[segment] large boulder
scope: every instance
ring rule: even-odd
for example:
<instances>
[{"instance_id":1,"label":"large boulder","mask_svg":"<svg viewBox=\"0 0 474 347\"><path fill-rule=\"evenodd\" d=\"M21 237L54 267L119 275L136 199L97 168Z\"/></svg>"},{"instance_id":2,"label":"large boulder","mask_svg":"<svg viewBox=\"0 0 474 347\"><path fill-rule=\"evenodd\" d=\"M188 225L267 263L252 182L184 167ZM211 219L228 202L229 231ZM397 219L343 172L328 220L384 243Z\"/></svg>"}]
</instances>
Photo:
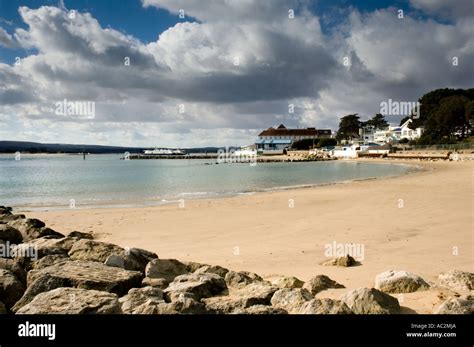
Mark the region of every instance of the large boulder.
<instances>
[{"instance_id":1,"label":"large boulder","mask_svg":"<svg viewBox=\"0 0 474 347\"><path fill-rule=\"evenodd\" d=\"M373 288L361 288L348 292L341 296L340 300L344 302L354 313L359 314L396 314L400 313L400 306L397 299L385 293Z\"/></svg>"},{"instance_id":2,"label":"large boulder","mask_svg":"<svg viewBox=\"0 0 474 347\"><path fill-rule=\"evenodd\" d=\"M213 266L209 265L205 265L193 272L197 274L210 273L216 274L224 278L229 271L228 269L222 267L217 265Z\"/></svg>"},{"instance_id":3,"label":"large boulder","mask_svg":"<svg viewBox=\"0 0 474 347\"><path fill-rule=\"evenodd\" d=\"M15 275L25 286L26 284L26 280L27 274L23 267L21 265L17 260L4 258L0 258L0 269L8 270L9 271Z\"/></svg>"},{"instance_id":4,"label":"large boulder","mask_svg":"<svg viewBox=\"0 0 474 347\"><path fill-rule=\"evenodd\" d=\"M73 260L79 260L92 261L104 263L110 255L115 254L121 254L124 250L123 248L116 245L110 243L102 242L86 239L78 239L74 244L68 253L70 258Z\"/></svg>"},{"instance_id":5,"label":"large boulder","mask_svg":"<svg viewBox=\"0 0 474 347\"><path fill-rule=\"evenodd\" d=\"M78 240L74 238L67 237L59 238L47 236L32 240L24 244L34 247L37 252L38 259L48 255L59 255L57 254L67 255L70 250L73 246Z\"/></svg>"},{"instance_id":6,"label":"large boulder","mask_svg":"<svg viewBox=\"0 0 474 347\"><path fill-rule=\"evenodd\" d=\"M299 313L304 314L351 314L353 313L345 303L339 300L335 300L326 298L322 299L316 299L308 301L302 305L301 309L300 309Z\"/></svg>"},{"instance_id":7,"label":"large boulder","mask_svg":"<svg viewBox=\"0 0 474 347\"><path fill-rule=\"evenodd\" d=\"M177 276L189 273L188 272L188 267L184 264L177 260L173 259L154 259L147 264L145 271L145 276L152 278L164 278L167 282L172 282Z\"/></svg>"},{"instance_id":8,"label":"large boulder","mask_svg":"<svg viewBox=\"0 0 474 347\"><path fill-rule=\"evenodd\" d=\"M159 312L158 305L165 303L163 297L163 293L160 289L151 287L146 287L142 288L131 288L128 294L119 299L121 306L122 312L128 314L155 314Z\"/></svg>"},{"instance_id":9,"label":"large boulder","mask_svg":"<svg viewBox=\"0 0 474 347\"><path fill-rule=\"evenodd\" d=\"M272 306L283 309L290 313L298 313L306 302L311 300L315 297L307 290L303 288L296 288L292 289L288 288L283 288L276 291L271 299Z\"/></svg>"},{"instance_id":10,"label":"large boulder","mask_svg":"<svg viewBox=\"0 0 474 347\"><path fill-rule=\"evenodd\" d=\"M132 287L140 287L143 276L140 272L124 270L118 268L110 267L100 263L87 261L75 260L77 261L63 261L51 266L38 270L31 270L28 274L28 283L31 284L38 278L45 274L49 274L55 277L70 281L72 287L95 290L99 290L111 292L120 295L125 295Z\"/></svg>"},{"instance_id":11,"label":"large boulder","mask_svg":"<svg viewBox=\"0 0 474 347\"><path fill-rule=\"evenodd\" d=\"M430 285L419 276L409 272L405 271L397 271L391 270L382 273L376 276L375 281L375 288L381 291L388 293L408 293L412 292L425 290L429 289Z\"/></svg>"},{"instance_id":12,"label":"large boulder","mask_svg":"<svg viewBox=\"0 0 474 347\"><path fill-rule=\"evenodd\" d=\"M142 249L136 248L131 248L129 249L124 249L121 253L117 254L112 254L108 256L104 263L109 266L119 267L127 270L138 271L144 273L146 268L147 264L151 261L158 258L156 254Z\"/></svg>"},{"instance_id":13,"label":"large boulder","mask_svg":"<svg viewBox=\"0 0 474 347\"><path fill-rule=\"evenodd\" d=\"M13 244L18 244L22 242L23 241L23 237L21 233L15 228L7 224L0 224L0 240L7 242L7 241Z\"/></svg>"},{"instance_id":14,"label":"large boulder","mask_svg":"<svg viewBox=\"0 0 474 347\"><path fill-rule=\"evenodd\" d=\"M9 309L20 299L23 294L25 290L25 286L13 273L9 271L4 269L0 269L0 301Z\"/></svg>"},{"instance_id":15,"label":"large boulder","mask_svg":"<svg viewBox=\"0 0 474 347\"><path fill-rule=\"evenodd\" d=\"M58 263L70 260L70 259L67 254L62 253L58 254L46 255L38 260L31 263L31 269L38 270L54 265Z\"/></svg>"},{"instance_id":16,"label":"large boulder","mask_svg":"<svg viewBox=\"0 0 474 347\"><path fill-rule=\"evenodd\" d=\"M25 242L42 237L47 236L57 237L60 238L64 237L64 235L49 228L45 227L45 224L41 221L37 219L32 219L29 218L25 219L19 219L8 222L9 225L16 229L22 234L23 240Z\"/></svg>"},{"instance_id":17,"label":"large boulder","mask_svg":"<svg viewBox=\"0 0 474 347\"><path fill-rule=\"evenodd\" d=\"M37 295L57 288L64 287L72 287L73 285L71 281L67 278L63 277L57 277L53 275L49 274L44 274L34 280L27 288L23 295L15 304L12 308L12 312L16 312L24 306L31 302Z\"/></svg>"},{"instance_id":18,"label":"large boulder","mask_svg":"<svg viewBox=\"0 0 474 347\"><path fill-rule=\"evenodd\" d=\"M90 290L75 288L59 288L37 295L31 302L17 311L17 314L118 314L122 313L118 299L116 294L109 293L102 291Z\"/></svg>"},{"instance_id":19,"label":"large boulder","mask_svg":"<svg viewBox=\"0 0 474 347\"><path fill-rule=\"evenodd\" d=\"M304 284L304 282L295 277L291 276L284 276L286 277L281 277L276 279L272 281L272 284L280 288L302 288Z\"/></svg>"},{"instance_id":20,"label":"large boulder","mask_svg":"<svg viewBox=\"0 0 474 347\"><path fill-rule=\"evenodd\" d=\"M307 289L311 294L315 295L320 292L327 289L334 289L345 288L343 285L329 278L328 276L324 275L317 275L304 284L303 288Z\"/></svg>"},{"instance_id":21,"label":"large boulder","mask_svg":"<svg viewBox=\"0 0 474 347\"><path fill-rule=\"evenodd\" d=\"M236 311L248 308L255 305L270 305L272 296L279 289L276 287L263 282L255 282L244 287L233 290L227 296L219 296L207 298L202 300L205 303L208 310L216 313L223 314L232 313Z\"/></svg>"},{"instance_id":22,"label":"large boulder","mask_svg":"<svg viewBox=\"0 0 474 347\"><path fill-rule=\"evenodd\" d=\"M190 294L192 298L198 301L202 299L220 294L227 289L226 283L222 277L214 274L188 274L177 276L164 291L167 301L173 301L172 298L185 293Z\"/></svg>"},{"instance_id":23,"label":"large boulder","mask_svg":"<svg viewBox=\"0 0 474 347\"><path fill-rule=\"evenodd\" d=\"M474 314L474 297L469 295L461 298L455 297L451 297L449 298L436 308L434 313L439 314Z\"/></svg>"},{"instance_id":24,"label":"large boulder","mask_svg":"<svg viewBox=\"0 0 474 347\"><path fill-rule=\"evenodd\" d=\"M447 272L443 273L438 276L438 279L441 285L446 287L455 291L459 290L463 291L474 290L474 273L467 272L458 270L452 270Z\"/></svg>"},{"instance_id":25,"label":"large boulder","mask_svg":"<svg viewBox=\"0 0 474 347\"><path fill-rule=\"evenodd\" d=\"M229 271L225 276L225 280L227 285L233 287L240 287L245 286L251 283L257 282L261 282L265 281L258 275L254 273L245 271L236 272L234 271Z\"/></svg>"}]
</instances>

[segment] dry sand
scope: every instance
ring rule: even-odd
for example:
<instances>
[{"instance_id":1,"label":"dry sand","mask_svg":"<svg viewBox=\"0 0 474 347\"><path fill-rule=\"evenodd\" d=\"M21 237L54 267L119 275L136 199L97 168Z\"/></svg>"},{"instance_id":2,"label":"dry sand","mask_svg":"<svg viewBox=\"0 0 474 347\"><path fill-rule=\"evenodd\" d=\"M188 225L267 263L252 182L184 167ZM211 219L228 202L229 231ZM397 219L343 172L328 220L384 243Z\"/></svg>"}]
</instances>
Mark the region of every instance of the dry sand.
<instances>
[{"instance_id":1,"label":"dry sand","mask_svg":"<svg viewBox=\"0 0 474 347\"><path fill-rule=\"evenodd\" d=\"M98 239L129 247L138 247L154 251L162 258L173 258L220 265L235 270L249 270L268 278L279 275L293 275L305 281L317 274L325 274L349 288L321 292L318 297L337 297L347 290L362 287L373 287L375 275L390 269L410 271L433 283L440 272L457 269L474 272L473 225L473 162L427 162L407 161L406 163L423 166L424 171L400 177L273 192L223 199L186 201L185 209L175 205L140 208L123 208L29 212L28 216L44 220L48 226L65 233L75 230L92 231ZM338 242L364 244L365 258L360 266L348 268L321 266L325 259L325 244ZM406 312L429 313L449 292L436 288L431 291L397 295ZM399 208L399 199L403 199L403 208Z\"/></svg>"}]
</instances>

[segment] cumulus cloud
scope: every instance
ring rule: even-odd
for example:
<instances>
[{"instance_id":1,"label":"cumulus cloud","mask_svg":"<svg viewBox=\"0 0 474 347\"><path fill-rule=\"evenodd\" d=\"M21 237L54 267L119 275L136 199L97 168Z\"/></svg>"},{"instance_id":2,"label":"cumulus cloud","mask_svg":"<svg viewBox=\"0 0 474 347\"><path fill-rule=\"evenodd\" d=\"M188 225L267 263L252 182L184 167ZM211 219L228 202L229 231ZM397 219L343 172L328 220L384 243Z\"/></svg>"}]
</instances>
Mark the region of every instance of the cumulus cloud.
<instances>
[{"instance_id":1,"label":"cumulus cloud","mask_svg":"<svg viewBox=\"0 0 474 347\"><path fill-rule=\"evenodd\" d=\"M435 14L444 17L456 18L474 16L474 3L470 0L448 0L450 1L442 0L409 0L412 6L430 14Z\"/></svg>"},{"instance_id":2,"label":"cumulus cloud","mask_svg":"<svg viewBox=\"0 0 474 347\"><path fill-rule=\"evenodd\" d=\"M3 46L7 48L15 48L18 46L16 42L14 40L11 35L6 32L1 26L0 29L0 46Z\"/></svg>"},{"instance_id":3,"label":"cumulus cloud","mask_svg":"<svg viewBox=\"0 0 474 347\"><path fill-rule=\"evenodd\" d=\"M0 114L9 115L11 129L21 129L32 124L46 136L50 130L62 127L69 131L66 138L101 143L136 145L164 145L175 146L243 144L252 141L259 130L281 122L294 126L336 127L340 116L355 112L370 116L377 112L380 102L388 99L415 100L428 90L441 87L468 87L474 68L469 62L474 59L473 28L471 22L461 19L449 24L437 22L431 19L397 18L396 10L391 8L365 13L353 10L348 18L328 35L323 33L318 15L309 10L308 1L294 0L258 1L254 0L226 1L211 0L204 5L188 0L143 0L143 6L164 9L177 15L182 10L193 20L179 23L163 32L156 41L147 43L111 28L104 28L90 13L77 13L72 19L64 7L19 8L19 13L28 28L15 30L16 43L38 52L22 59L19 65L0 64ZM96 101L95 119L60 117L54 113L54 103L63 99ZM429 7L420 0L412 0L412 5L425 11L434 11L436 6ZM288 104L294 104L295 113L288 113ZM289 18L288 10L295 10L296 18ZM459 66L453 66L452 58L459 58ZM343 61L347 56L351 66L344 66ZM4 36L12 42L12 36L4 32Z\"/></svg>"}]
</instances>

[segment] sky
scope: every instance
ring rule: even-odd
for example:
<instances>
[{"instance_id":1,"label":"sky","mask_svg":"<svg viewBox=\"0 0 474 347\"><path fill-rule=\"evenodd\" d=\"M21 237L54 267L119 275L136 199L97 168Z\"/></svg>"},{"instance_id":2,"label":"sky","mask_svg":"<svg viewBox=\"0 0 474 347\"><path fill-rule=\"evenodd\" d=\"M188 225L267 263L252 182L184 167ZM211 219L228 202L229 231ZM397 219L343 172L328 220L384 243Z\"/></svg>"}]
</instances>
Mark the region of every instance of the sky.
<instances>
[{"instance_id":1,"label":"sky","mask_svg":"<svg viewBox=\"0 0 474 347\"><path fill-rule=\"evenodd\" d=\"M283 123L290 127L309 127L337 129L340 117L357 112L363 121L380 112L381 104L388 101L415 102L425 93L438 88L468 88L474 86L474 5L472 0L352 0L122 0L46 0L0 0L0 140L157 147L239 146L253 143L261 130ZM400 116L386 115L390 123L398 123Z\"/></svg>"}]
</instances>

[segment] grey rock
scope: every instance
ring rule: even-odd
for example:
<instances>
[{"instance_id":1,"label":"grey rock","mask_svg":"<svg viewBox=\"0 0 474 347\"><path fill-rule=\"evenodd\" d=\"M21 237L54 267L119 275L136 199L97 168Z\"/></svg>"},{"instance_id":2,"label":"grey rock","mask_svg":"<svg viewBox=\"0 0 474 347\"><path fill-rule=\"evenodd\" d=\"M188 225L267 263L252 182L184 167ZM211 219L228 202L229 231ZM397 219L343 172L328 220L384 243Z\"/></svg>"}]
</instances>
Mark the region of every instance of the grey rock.
<instances>
[{"instance_id":1,"label":"grey rock","mask_svg":"<svg viewBox=\"0 0 474 347\"><path fill-rule=\"evenodd\" d=\"M329 278L328 276L324 275L317 275L304 284L303 288L307 289L308 291L314 295L315 295L320 292L327 289L334 289L345 288L343 285Z\"/></svg>"},{"instance_id":2,"label":"grey rock","mask_svg":"<svg viewBox=\"0 0 474 347\"><path fill-rule=\"evenodd\" d=\"M0 258L0 269L8 270L9 271L15 275L17 279L21 281L25 286L26 284L26 280L27 274L23 267L21 265L17 260L4 258Z\"/></svg>"},{"instance_id":3,"label":"grey rock","mask_svg":"<svg viewBox=\"0 0 474 347\"><path fill-rule=\"evenodd\" d=\"M19 219L8 222L8 226L9 225L16 229L22 234L23 240L25 242L31 241L31 240L46 236L59 237L57 238L64 237L64 235L49 228L45 227L45 224L41 221L37 219L32 219L29 218L25 219Z\"/></svg>"},{"instance_id":4,"label":"grey rock","mask_svg":"<svg viewBox=\"0 0 474 347\"><path fill-rule=\"evenodd\" d=\"M53 290L37 295L31 302L20 309L16 314L121 314L121 310L117 295L102 291L90 290L75 288L58 288Z\"/></svg>"},{"instance_id":5,"label":"grey rock","mask_svg":"<svg viewBox=\"0 0 474 347\"><path fill-rule=\"evenodd\" d=\"M225 276L225 280L228 286L237 287L239 287L247 285L251 283L257 282L261 282L265 281L258 275L254 273L243 271L237 272L233 271L229 271Z\"/></svg>"},{"instance_id":6,"label":"grey rock","mask_svg":"<svg viewBox=\"0 0 474 347\"><path fill-rule=\"evenodd\" d=\"M113 244L104 242L97 241L86 239L78 239L73 245L68 254L72 260L79 260L92 261L104 263L110 255L115 254L121 254L124 250L123 248Z\"/></svg>"},{"instance_id":7,"label":"grey rock","mask_svg":"<svg viewBox=\"0 0 474 347\"><path fill-rule=\"evenodd\" d=\"M209 264L205 264L196 262L183 262L187 267L188 272L191 273L195 272L198 269L204 266L208 265Z\"/></svg>"},{"instance_id":8,"label":"grey rock","mask_svg":"<svg viewBox=\"0 0 474 347\"><path fill-rule=\"evenodd\" d=\"M119 254L112 254L108 257L104 263L109 266L113 266L122 268L127 270L138 271L144 273L146 268L147 264L151 261L158 258L156 254L142 249L136 248L131 248L129 249L125 249Z\"/></svg>"},{"instance_id":9,"label":"grey rock","mask_svg":"<svg viewBox=\"0 0 474 347\"><path fill-rule=\"evenodd\" d=\"M474 290L474 273L464 271L456 270L453 270L443 273L438 276L438 279L441 285L453 290L459 290L463 291Z\"/></svg>"},{"instance_id":10,"label":"grey rock","mask_svg":"<svg viewBox=\"0 0 474 347\"><path fill-rule=\"evenodd\" d=\"M74 285L70 279L62 277L58 277L47 273L36 278L27 288L23 295L15 304L12 308L12 312L16 312L24 306L31 302L38 294L62 287L71 287Z\"/></svg>"},{"instance_id":11,"label":"grey rock","mask_svg":"<svg viewBox=\"0 0 474 347\"><path fill-rule=\"evenodd\" d=\"M405 271L395 271L391 270L382 273L376 276L375 281L375 288L384 292L389 293L408 293L417 291L426 290L430 288L429 284L420 277L412 273Z\"/></svg>"},{"instance_id":12,"label":"grey rock","mask_svg":"<svg viewBox=\"0 0 474 347\"><path fill-rule=\"evenodd\" d=\"M158 305L165 303L163 297L163 293L160 289L151 287L146 287L142 288L131 288L127 295L119 299L123 313L130 314L153 314L159 312Z\"/></svg>"},{"instance_id":13,"label":"grey rock","mask_svg":"<svg viewBox=\"0 0 474 347\"><path fill-rule=\"evenodd\" d=\"M177 276L189 273L188 272L188 267L184 264L177 260L173 259L154 259L147 264L145 271L145 276L152 278L163 278L170 282L174 280Z\"/></svg>"},{"instance_id":14,"label":"grey rock","mask_svg":"<svg viewBox=\"0 0 474 347\"><path fill-rule=\"evenodd\" d=\"M356 265L358 263L353 257L348 254L348 255L343 256L335 258L323 263L322 265L327 266L335 266L348 267Z\"/></svg>"},{"instance_id":15,"label":"grey rock","mask_svg":"<svg viewBox=\"0 0 474 347\"><path fill-rule=\"evenodd\" d=\"M45 274L49 274L55 277L62 278L70 281L71 286L86 289L107 291L121 295L125 295L132 287L140 287L143 276L140 272L125 270L107 266L103 264L95 262L78 260L74 261L64 261L39 270L31 270L28 274L28 283L31 284L38 278Z\"/></svg>"},{"instance_id":16,"label":"grey rock","mask_svg":"<svg viewBox=\"0 0 474 347\"><path fill-rule=\"evenodd\" d=\"M303 288L292 288L294 289L287 288L283 288L275 292L271 300L272 306L283 309L290 313L298 313L306 302L313 299L313 295L307 290Z\"/></svg>"},{"instance_id":17,"label":"grey rock","mask_svg":"<svg viewBox=\"0 0 474 347\"><path fill-rule=\"evenodd\" d=\"M436 308L434 313L439 314L474 314L474 297L469 295L461 298L455 297L451 297L449 298Z\"/></svg>"},{"instance_id":18,"label":"grey rock","mask_svg":"<svg viewBox=\"0 0 474 347\"><path fill-rule=\"evenodd\" d=\"M208 310L220 314L226 314L241 310L257 305L270 305L272 296L279 289L276 287L263 282L256 282L234 290L226 296L219 296L207 298L202 300L205 304Z\"/></svg>"},{"instance_id":19,"label":"grey rock","mask_svg":"<svg viewBox=\"0 0 474 347\"><path fill-rule=\"evenodd\" d=\"M396 314L400 313L400 306L397 299L389 295L374 288L360 288L349 292L341 296L340 300L344 302L355 314Z\"/></svg>"},{"instance_id":20,"label":"grey rock","mask_svg":"<svg viewBox=\"0 0 474 347\"><path fill-rule=\"evenodd\" d=\"M226 283L222 277L214 274L188 274L177 276L164 291L166 297L170 299L172 294L188 293L191 294L194 299L198 301L202 299L220 294L227 289Z\"/></svg>"},{"instance_id":21,"label":"grey rock","mask_svg":"<svg viewBox=\"0 0 474 347\"><path fill-rule=\"evenodd\" d=\"M47 267L60 263L60 262L69 261L70 259L67 254L59 253L61 254L57 254L47 255L38 260L31 263L31 268L35 270L40 270Z\"/></svg>"},{"instance_id":22,"label":"grey rock","mask_svg":"<svg viewBox=\"0 0 474 347\"><path fill-rule=\"evenodd\" d=\"M157 314L207 314L208 312L206 309L205 305L198 301L184 294L181 294L175 298L172 302L168 303L160 304L157 309Z\"/></svg>"},{"instance_id":23,"label":"grey rock","mask_svg":"<svg viewBox=\"0 0 474 347\"><path fill-rule=\"evenodd\" d=\"M211 273L216 274L224 278L229 271L229 270L220 266L216 265L217 266L205 265L196 270L194 273L198 274L207 273Z\"/></svg>"},{"instance_id":24,"label":"grey rock","mask_svg":"<svg viewBox=\"0 0 474 347\"><path fill-rule=\"evenodd\" d=\"M15 228L7 224L0 224L0 239L4 241L7 241L13 244L18 244L22 242L23 241L23 237L21 233Z\"/></svg>"},{"instance_id":25,"label":"grey rock","mask_svg":"<svg viewBox=\"0 0 474 347\"><path fill-rule=\"evenodd\" d=\"M305 282L302 281L295 277L291 276L284 276L286 277L281 277L276 279L272 281L272 284L280 288L302 288Z\"/></svg>"},{"instance_id":26,"label":"grey rock","mask_svg":"<svg viewBox=\"0 0 474 347\"><path fill-rule=\"evenodd\" d=\"M4 269L0 269L0 301L4 304L7 309L10 309L21 297L25 291L25 287L21 281L11 272Z\"/></svg>"},{"instance_id":27,"label":"grey rock","mask_svg":"<svg viewBox=\"0 0 474 347\"><path fill-rule=\"evenodd\" d=\"M67 255L70 250L73 246L78 240L77 239L68 237L58 238L52 237L54 238L48 237L43 237L32 240L24 245L29 245L35 248L37 252L39 258L49 255L56 255L58 254Z\"/></svg>"},{"instance_id":28,"label":"grey rock","mask_svg":"<svg viewBox=\"0 0 474 347\"><path fill-rule=\"evenodd\" d=\"M347 305L343 302L339 300L335 300L326 298L322 299L318 299L314 299L309 301L303 304L299 313L304 314L351 314L353 313Z\"/></svg>"}]
</instances>

